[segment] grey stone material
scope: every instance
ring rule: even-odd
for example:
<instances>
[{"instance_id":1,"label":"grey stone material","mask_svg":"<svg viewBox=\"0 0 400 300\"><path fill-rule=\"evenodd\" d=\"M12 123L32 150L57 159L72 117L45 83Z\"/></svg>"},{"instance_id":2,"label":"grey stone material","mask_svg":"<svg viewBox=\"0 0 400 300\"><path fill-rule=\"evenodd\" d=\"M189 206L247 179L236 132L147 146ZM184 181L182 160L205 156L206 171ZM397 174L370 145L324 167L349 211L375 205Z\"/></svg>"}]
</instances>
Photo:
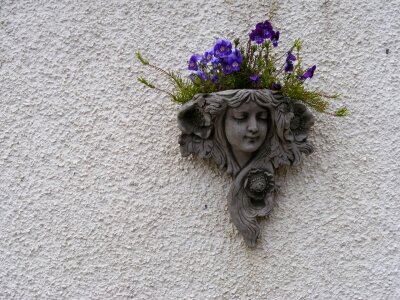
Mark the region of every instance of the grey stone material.
<instances>
[{"instance_id":1,"label":"grey stone material","mask_svg":"<svg viewBox=\"0 0 400 300\"><path fill-rule=\"evenodd\" d=\"M299 165L302 161L302 153L309 154L313 152L313 146L307 139L309 131L314 123L314 117L310 110L302 103L283 96L278 92L269 90L242 89L240 90L229 90L207 94L196 94L193 99L182 106L178 114L178 125L182 133L179 139L180 148L182 156L196 155L201 158L211 159L222 169L232 176L233 182L228 194L228 206L233 222L249 247L254 247L260 234L260 228L256 217L266 217L271 211L276 193L275 178L276 169L285 165Z\"/></svg>"}]
</instances>

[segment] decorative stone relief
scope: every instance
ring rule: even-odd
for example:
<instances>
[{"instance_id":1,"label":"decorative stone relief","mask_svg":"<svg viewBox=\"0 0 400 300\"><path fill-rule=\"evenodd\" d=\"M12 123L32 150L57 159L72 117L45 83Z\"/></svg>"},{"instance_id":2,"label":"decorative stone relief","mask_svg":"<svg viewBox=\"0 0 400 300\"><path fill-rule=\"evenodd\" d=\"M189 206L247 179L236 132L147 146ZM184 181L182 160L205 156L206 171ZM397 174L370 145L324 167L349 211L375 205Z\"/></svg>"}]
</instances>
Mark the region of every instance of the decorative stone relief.
<instances>
[{"instance_id":1,"label":"decorative stone relief","mask_svg":"<svg viewBox=\"0 0 400 300\"><path fill-rule=\"evenodd\" d=\"M179 139L181 154L185 157L192 154L205 159L211 159L222 169L232 176L233 182L228 194L228 206L232 221L244 238L244 240L249 247L254 247L260 235L260 227L256 217L265 217L271 212L276 191L276 187L274 178L276 169L284 165L299 165L302 161L302 153L309 154L313 152L313 146L307 139L309 131L314 123L314 117L310 110L303 104L282 96L279 92L269 90L244 89L240 90L228 90L207 94L198 94L190 101L183 104L178 114L178 125L182 133Z\"/></svg>"}]
</instances>

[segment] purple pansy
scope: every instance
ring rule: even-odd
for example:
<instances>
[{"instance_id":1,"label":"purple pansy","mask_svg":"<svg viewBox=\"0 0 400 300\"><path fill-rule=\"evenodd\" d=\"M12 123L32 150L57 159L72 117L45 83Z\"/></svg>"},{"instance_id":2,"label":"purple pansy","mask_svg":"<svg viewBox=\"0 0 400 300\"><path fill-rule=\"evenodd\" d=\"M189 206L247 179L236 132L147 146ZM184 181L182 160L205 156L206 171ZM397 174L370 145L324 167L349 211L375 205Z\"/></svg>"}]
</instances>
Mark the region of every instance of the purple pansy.
<instances>
[{"instance_id":1,"label":"purple pansy","mask_svg":"<svg viewBox=\"0 0 400 300\"><path fill-rule=\"evenodd\" d=\"M316 65L313 66L305 71L303 75L299 76L298 79L303 81L307 79L308 78L312 78L315 70L316 69Z\"/></svg>"},{"instance_id":2,"label":"purple pansy","mask_svg":"<svg viewBox=\"0 0 400 300\"><path fill-rule=\"evenodd\" d=\"M271 23L267 20L262 23L262 24L264 32L264 37L267 38L271 38L273 34L273 28Z\"/></svg>"},{"instance_id":3,"label":"purple pansy","mask_svg":"<svg viewBox=\"0 0 400 300\"><path fill-rule=\"evenodd\" d=\"M218 39L214 47L214 53L215 57L224 57L228 55L232 52L232 44L229 40L219 39Z\"/></svg>"},{"instance_id":4,"label":"purple pansy","mask_svg":"<svg viewBox=\"0 0 400 300\"><path fill-rule=\"evenodd\" d=\"M211 80L214 84L215 83L218 81L218 75L216 74L214 75L212 75Z\"/></svg>"},{"instance_id":5,"label":"purple pansy","mask_svg":"<svg viewBox=\"0 0 400 300\"><path fill-rule=\"evenodd\" d=\"M273 27L269 21L264 21L264 22L256 24L256 28L250 32L249 36L250 40L255 42L259 44L263 43L266 39L273 39L271 38L277 34L273 31ZM279 37L279 31L278 33L278 39Z\"/></svg>"},{"instance_id":6,"label":"purple pansy","mask_svg":"<svg viewBox=\"0 0 400 300\"><path fill-rule=\"evenodd\" d=\"M273 83L271 89L274 90L281 90L282 87L280 83Z\"/></svg>"},{"instance_id":7,"label":"purple pansy","mask_svg":"<svg viewBox=\"0 0 400 300\"><path fill-rule=\"evenodd\" d=\"M240 67L242 63L242 55L240 51L236 48L232 53L227 56L223 58L222 63L223 68L225 73L229 74L233 71L237 71L240 70Z\"/></svg>"},{"instance_id":8,"label":"purple pansy","mask_svg":"<svg viewBox=\"0 0 400 300\"><path fill-rule=\"evenodd\" d=\"M263 43L265 39L264 35L264 31L263 31L261 23L257 24L255 29L251 31L251 32L249 35L250 40L255 42L258 44L259 44Z\"/></svg>"},{"instance_id":9,"label":"purple pansy","mask_svg":"<svg viewBox=\"0 0 400 300\"><path fill-rule=\"evenodd\" d=\"M296 60L295 54L294 56L290 51L289 51L287 55L286 61L284 67L285 72L290 73L288 72L293 72L294 68L293 64L292 62Z\"/></svg>"},{"instance_id":10,"label":"purple pansy","mask_svg":"<svg viewBox=\"0 0 400 300\"><path fill-rule=\"evenodd\" d=\"M204 61L207 63L211 61L214 54L214 53L213 49L210 49L210 50L204 53Z\"/></svg>"},{"instance_id":11,"label":"purple pansy","mask_svg":"<svg viewBox=\"0 0 400 300\"><path fill-rule=\"evenodd\" d=\"M239 49L235 49L233 53L230 54L227 58L228 63L231 65L233 71L237 71L239 70L242 63L242 55Z\"/></svg>"},{"instance_id":12,"label":"purple pansy","mask_svg":"<svg viewBox=\"0 0 400 300\"><path fill-rule=\"evenodd\" d=\"M201 72L200 70L196 72L196 75L200 77L203 81L206 81L208 79L206 74L202 71Z\"/></svg>"},{"instance_id":13,"label":"purple pansy","mask_svg":"<svg viewBox=\"0 0 400 300\"><path fill-rule=\"evenodd\" d=\"M221 60L217 57L214 57L211 62L212 62L212 66L214 70L217 69L218 69L220 61Z\"/></svg>"},{"instance_id":14,"label":"purple pansy","mask_svg":"<svg viewBox=\"0 0 400 300\"><path fill-rule=\"evenodd\" d=\"M255 82L259 81L260 77L261 76L257 74L255 75L249 77L249 79L254 82Z\"/></svg>"},{"instance_id":15,"label":"purple pansy","mask_svg":"<svg viewBox=\"0 0 400 300\"><path fill-rule=\"evenodd\" d=\"M289 51L287 55L287 56L286 60L289 61L296 61L296 56Z\"/></svg>"},{"instance_id":16,"label":"purple pansy","mask_svg":"<svg viewBox=\"0 0 400 300\"><path fill-rule=\"evenodd\" d=\"M224 73L229 74L231 74L233 70L232 69L231 65L223 63L225 64L222 65Z\"/></svg>"},{"instance_id":17,"label":"purple pansy","mask_svg":"<svg viewBox=\"0 0 400 300\"><path fill-rule=\"evenodd\" d=\"M284 66L284 70L286 73L290 73L293 72L294 68L293 63L289 61L286 61Z\"/></svg>"},{"instance_id":18,"label":"purple pansy","mask_svg":"<svg viewBox=\"0 0 400 300\"><path fill-rule=\"evenodd\" d=\"M198 63L202 61L202 56L198 54L195 54L191 56L188 62L188 70L198 70Z\"/></svg>"},{"instance_id":19,"label":"purple pansy","mask_svg":"<svg viewBox=\"0 0 400 300\"><path fill-rule=\"evenodd\" d=\"M277 47L278 45L279 35L280 35L279 31L277 31L272 35L271 40L273 44L273 47Z\"/></svg>"}]
</instances>

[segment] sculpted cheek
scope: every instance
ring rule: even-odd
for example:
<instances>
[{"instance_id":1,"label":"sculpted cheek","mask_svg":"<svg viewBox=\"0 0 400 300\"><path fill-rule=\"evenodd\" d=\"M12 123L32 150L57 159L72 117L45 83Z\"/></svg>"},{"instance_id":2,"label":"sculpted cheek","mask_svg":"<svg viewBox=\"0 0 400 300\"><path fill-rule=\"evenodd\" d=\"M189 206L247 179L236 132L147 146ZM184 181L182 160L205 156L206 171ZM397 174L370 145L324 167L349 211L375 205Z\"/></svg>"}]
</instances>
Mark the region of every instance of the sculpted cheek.
<instances>
[{"instance_id":1,"label":"sculpted cheek","mask_svg":"<svg viewBox=\"0 0 400 300\"><path fill-rule=\"evenodd\" d=\"M262 125L261 123L259 127L260 129L260 134L261 134L263 138L265 138L268 130L268 126L266 122L262 122Z\"/></svg>"}]
</instances>

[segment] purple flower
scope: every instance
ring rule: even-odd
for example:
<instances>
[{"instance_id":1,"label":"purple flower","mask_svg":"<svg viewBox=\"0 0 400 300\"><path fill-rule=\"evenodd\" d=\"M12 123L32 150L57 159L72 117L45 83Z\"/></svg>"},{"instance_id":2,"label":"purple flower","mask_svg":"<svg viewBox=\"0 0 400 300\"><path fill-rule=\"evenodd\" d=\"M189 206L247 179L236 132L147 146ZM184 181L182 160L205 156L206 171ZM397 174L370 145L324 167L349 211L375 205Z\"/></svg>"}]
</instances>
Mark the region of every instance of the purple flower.
<instances>
[{"instance_id":1,"label":"purple flower","mask_svg":"<svg viewBox=\"0 0 400 300\"><path fill-rule=\"evenodd\" d=\"M210 49L210 50L204 53L204 60L206 63L210 62L214 54L214 53L213 49Z\"/></svg>"},{"instance_id":2,"label":"purple flower","mask_svg":"<svg viewBox=\"0 0 400 300\"><path fill-rule=\"evenodd\" d=\"M201 55L195 54L191 56L188 62L188 70L198 70L198 62L201 62L203 58L202 57Z\"/></svg>"},{"instance_id":3,"label":"purple flower","mask_svg":"<svg viewBox=\"0 0 400 300\"><path fill-rule=\"evenodd\" d=\"M218 81L218 74L217 76L216 74L212 76L211 79L212 82L215 83Z\"/></svg>"},{"instance_id":4,"label":"purple flower","mask_svg":"<svg viewBox=\"0 0 400 300\"><path fill-rule=\"evenodd\" d=\"M232 69L231 65L227 64L223 64L223 69L224 73L229 74L231 74L233 70Z\"/></svg>"},{"instance_id":5,"label":"purple flower","mask_svg":"<svg viewBox=\"0 0 400 300\"><path fill-rule=\"evenodd\" d=\"M312 78L315 70L316 69L316 65L313 66L305 71L303 75L299 76L298 79L303 81L307 79L308 78Z\"/></svg>"},{"instance_id":6,"label":"purple flower","mask_svg":"<svg viewBox=\"0 0 400 300\"><path fill-rule=\"evenodd\" d=\"M294 55L289 51L287 55L287 56L286 60L289 61L296 61L296 59L295 55Z\"/></svg>"},{"instance_id":7,"label":"purple flower","mask_svg":"<svg viewBox=\"0 0 400 300\"><path fill-rule=\"evenodd\" d=\"M255 75L249 77L249 79L254 82L255 82L259 81L260 77L261 76L257 74Z\"/></svg>"},{"instance_id":8,"label":"purple flower","mask_svg":"<svg viewBox=\"0 0 400 300\"><path fill-rule=\"evenodd\" d=\"M282 87L280 83L273 83L271 89L274 90L281 90Z\"/></svg>"},{"instance_id":9,"label":"purple flower","mask_svg":"<svg viewBox=\"0 0 400 300\"><path fill-rule=\"evenodd\" d=\"M231 66L233 71L237 71L239 70L242 63L242 55L239 49L236 48L233 53L232 53L227 57L227 61Z\"/></svg>"},{"instance_id":10,"label":"purple flower","mask_svg":"<svg viewBox=\"0 0 400 300\"><path fill-rule=\"evenodd\" d=\"M262 24L264 32L265 39L266 38L271 38L273 32L273 28L271 23L267 20L262 23Z\"/></svg>"},{"instance_id":11,"label":"purple flower","mask_svg":"<svg viewBox=\"0 0 400 300\"><path fill-rule=\"evenodd\" d=\"M196 72L196 75L200 77L203 81L206 81L208 79L206 74L202 71L201 72L200 70Z\"/></svg>"},{"instance_id":12,"label":"purple flower","mask_svg":"<svg viewBox=\"0 0 400 300\"><path fill-rule=\"evenodd\" d=\"M264 37L264 33L262 29L258 25L262 23L260 23L256 25L256 29L252 30L250 34L249 35L250 40L256 42L258 44L259 44L263 43L265 39Z\"/></svg>"},{"instance_id":13,"label":"purple flower","mask_svg":"<svg viewBox=\"0 0 400 300\"><path fill-rule=\"evenodd\" d=\"M289 51L287 55L286 61L284 67L285 72L290 73L288 72L293 72L294 68L293 64L292 62L296 60L295 54L294 56L290 51Z\"/></svg>"},{"instance_id":14,"label":"purple flower","mask_svg":"<svg viewBox=\"0 0 400 300\"><path fill-rule=\"evenodd\" d=\"M240 67L242 63L242 55L240 51L236 48L232 53L227 56L223 58L222 63L225 73L229 74L233 71L237 71L240 70Z\"/></svg>"},{"instance_id":15,"label":"purple flower","mask_svg":"<svg viewBox=\"0 0 400 300\"><path fill-rule=\"evenodd\" d=\"M220 62L220 59L218 57L214 57L212 60L212 66L215 71L216 68L217 70Z\"/></svg>"},{"instance_id":16,"label":"purple flower","mask_svg":"<svg viewBox=\"0 0 400 300\"><path fill-rule=\"evenodd\" d=\"M256 28L250 32L249 36L250 40L255 42L258 44L264 43L265 39L272 39L272 38L275 34L273 30L273 28L270 22L268 21L264 21L264 22L256 24ZM278 32L278 36L279 38L279 34Z\"/></svg>"},{"instance_id":17,"label":"purple flower","mask_svg":"<svg viewBox=\"0 0 400 300\"><path fill-rule=\"evenodd\" d=\"M238 48L235 48L234 52L233 52L236 56L237 57L240 59L240 63L242 63L242 54Z\"/></svg>"},{"instance_id":18,"label":"purple flower","mask_svg":"<svg viewBox=\"0 0 400 300\"><path fill-rule=\"evenodd\" d=\"M284 70L286 73L290 73L293 72L294 68L293 63L289 61L286 61L284 66Z\"/></svg>"},{"instance_id":19,"label":"purple flower","mask_svg":"<svg viewBox=\"0 0 400 300\"><path fill-rule=\"evenodd\" d=\"M215 57L224 57L228 55L232 52L232 45L230 41L229 40L219 39L218 39L214 47L214 53Z\"/></svg>"},{"instance_id":20,"label":"purple flower","mask_svg":"<svg viewBox=\"0 0 400 300\"><path fill-rule=\"evenodd\" d=\"M271 38L272 44L273 42L273 47L277 47L278 45L279 35L280 35L279 31L276 31Z\"/></svg>"}]
</instances>

